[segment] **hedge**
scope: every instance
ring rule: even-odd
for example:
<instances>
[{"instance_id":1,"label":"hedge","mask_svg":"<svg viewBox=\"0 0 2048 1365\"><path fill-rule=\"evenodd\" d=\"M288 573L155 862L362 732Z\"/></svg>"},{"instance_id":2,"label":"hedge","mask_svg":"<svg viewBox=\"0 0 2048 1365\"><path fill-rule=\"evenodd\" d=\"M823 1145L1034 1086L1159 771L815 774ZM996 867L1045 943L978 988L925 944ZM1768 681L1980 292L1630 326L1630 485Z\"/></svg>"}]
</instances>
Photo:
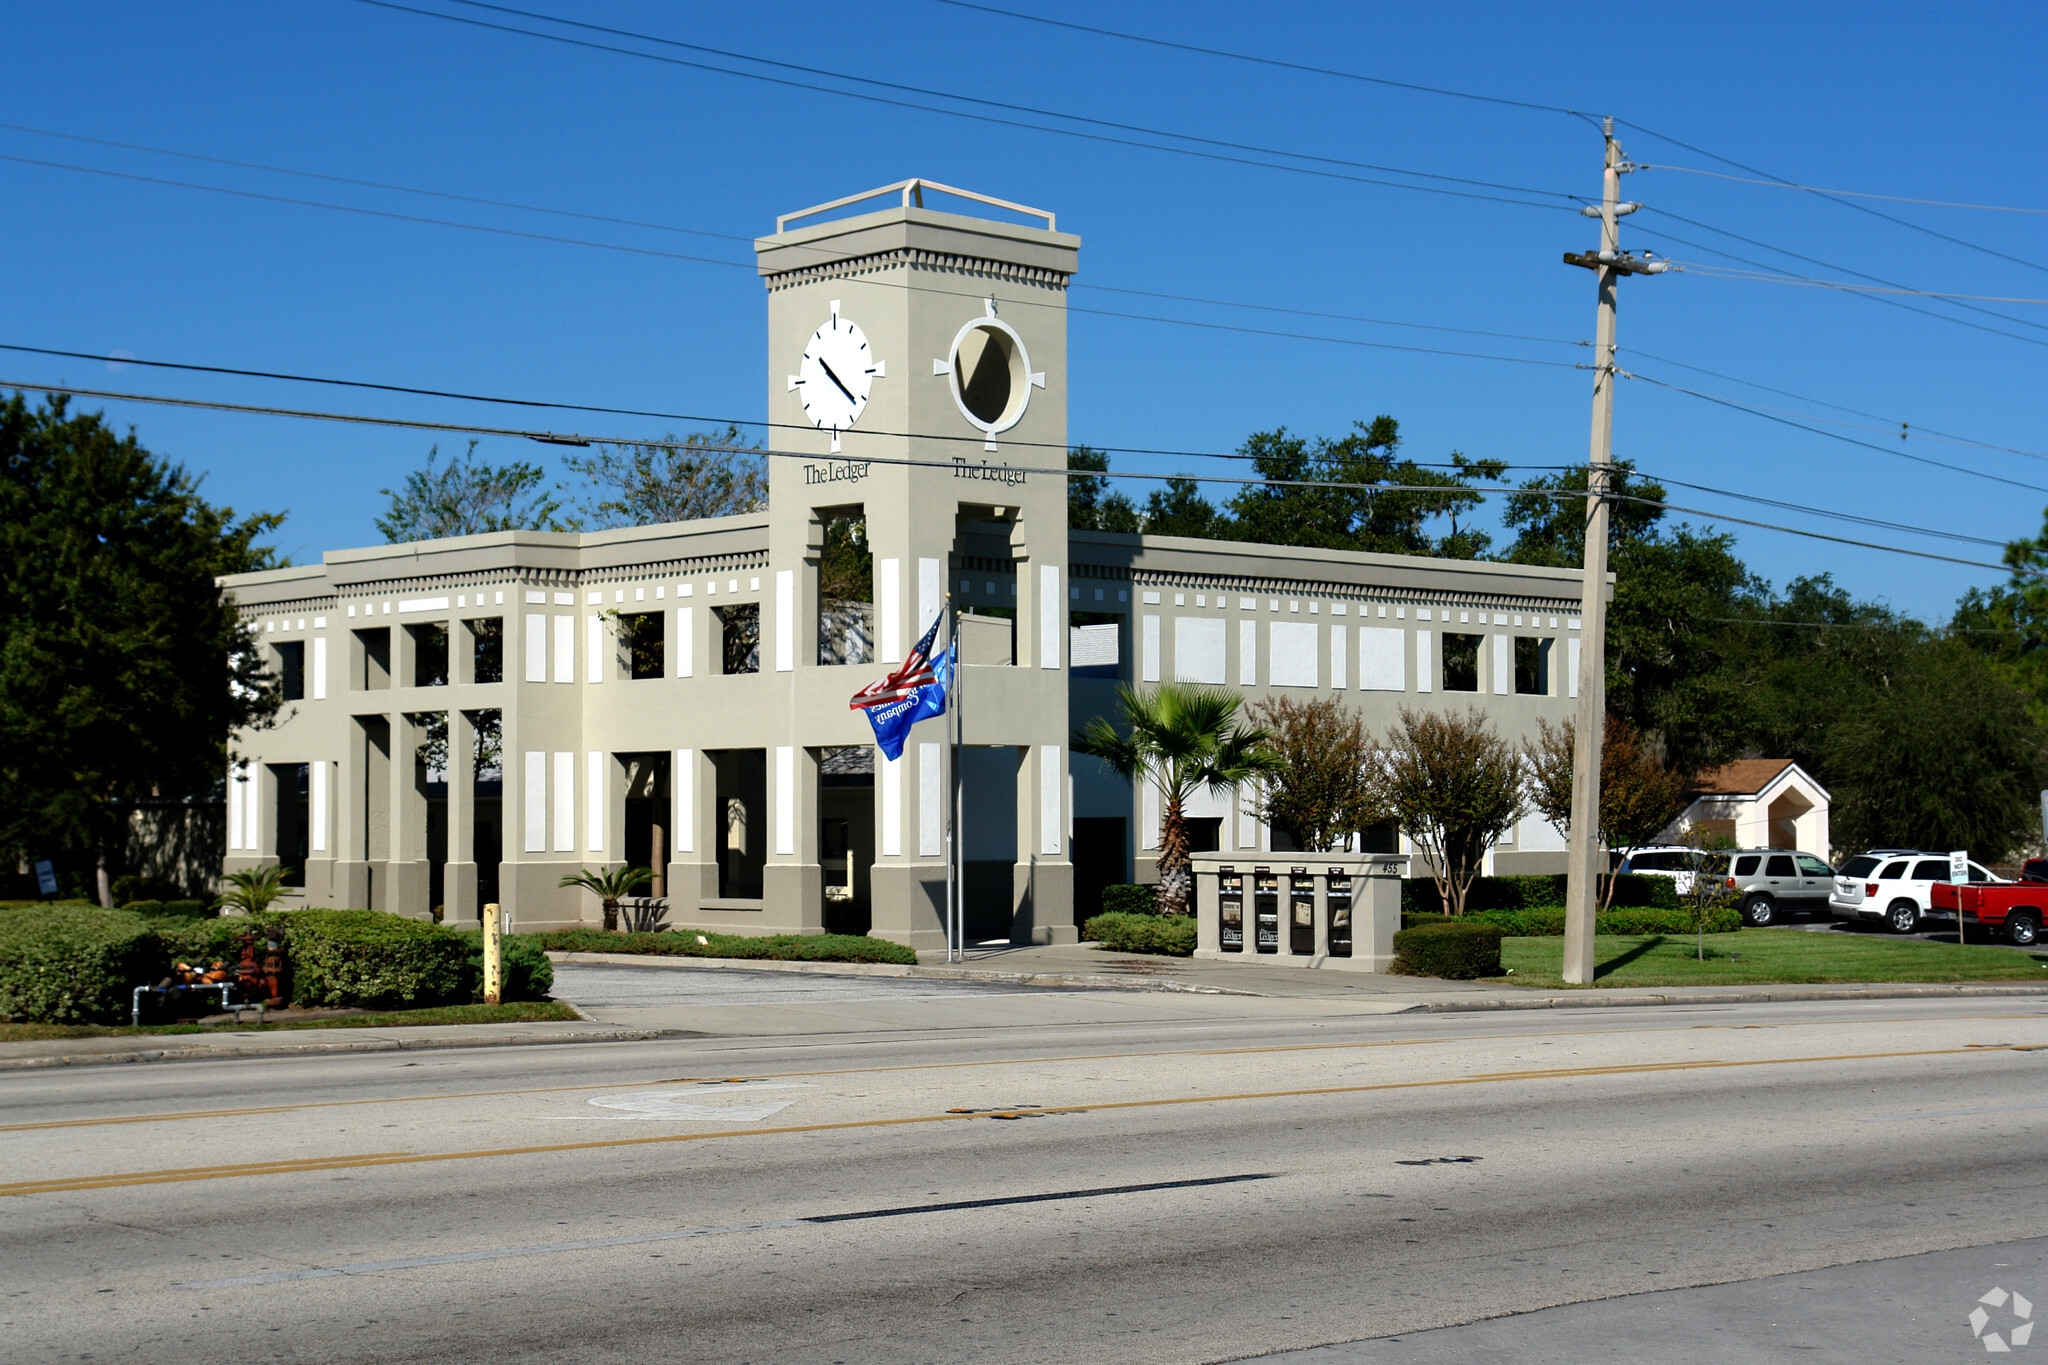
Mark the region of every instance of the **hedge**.
<instances>
[{"instance_id":1,"label":"hedge","mask_svg":"<svg viewBox=\"0 0 2048 1365\"><path fill-rule=\"evenodd\" d=\"M1087 919L1081 929L1082 940L1096 942L1107 951L1179 956L1191 956L1197 941L1197 923L1193 916L1164 916L1153 914L1105 913Z\"/></svg>"},{"instance_id":2,"label":"hedge","mask_svg":"<svg viewBox=\"0 0 2048 1365\"><path fill-rule=\"evenodd\" d=\"M1157 886L1146 884L1114 884L1102 888L1100 911L1104 914L1157 914Z\"/></svg>"},{"instance_id":3,"label":"hedge","mask_svg":"<svg viewBox=\"0 0 2048 1365\"><path fill-rule=\"evenodd\" d=\"M1427 924L1397 932L1392 938L1396 956L1395 971L1405 974L1456 980L1500 976L1504 971L1499 950L1505 934L1497 925L1472 922L1445 922Z\"/></svg>"},{"instance_id":4,"label":"hedge","mask_svg":"<svg viewBox=\"0 0 2048 1365\"><path fill-rule=\"evenodd\" d=\"M810 935L737 936L704 931L676 930L648 933L613 933L598 929L577 928L513 937L531 941L544 951L795 961L828 961L916 965L916 952L904 945L867 936L836 934Z\"/></svg>"},{"instance_id":5,"label":"hedge","mask_svg":"<svg viewBox=\"0 0 2048 1365\"><path fill-rule=\"evenodd\" d=\"M1536 876L1482 876L1474 879L1467 893L1466 914L1479 911L1541 909L1560 906L1566 898L1566 874ZM1650 907L1675 910L1681 907L1673 877L1642 874L1621 874L1617 879L1611 904L1615 907ZM1403 878L1402 904L1404 911L1442 912L1442 902L1434 880L1427 877ZM1605 893L1608 877L1601 878L1600 890Z\"/></svg>"},{"instance_id":6,"label":"hedge","mask_svg":"<svg viewBox=\"0 0 2048 1365\"><path fill-rule=\"evenodd\" d=\"M1645 907L1617 907L1595 917L1595 933L1618 935L1691 934L1696 930L1689 910ZM1559 937L1565 932L1566 910L1558 905L1521 910L1487 910L1470 913L1463 922L1492 924L1513 937ZM1733 933L1744 927L1738 910L1725 907L1709 913L1703 930L1708 933ZM1451 917L1419 911L1404 912L1404 928L1426 924L1462 922Z\"/></svg>"},{"instance_id":7,"label":"hedge","mask_svg":"<svg viewBox=\"0 0 2048 1365\"><path fill-rule=\"evenodd\" d=\"M193 919L214 917L218 915L218 906L205 900L182 899L166 901L142 900L126 902L119 907L123 910L148 917L163 917Z\"/></svg>"},{"instance_id":8,"label":"hedge","mask_svg":"<svg viewBox=\"0 0 2048 1365\"><path fill-rule=\"evenodd\" d=\"M481 997L481 937L383 912L315 909L219 918L149 917L127 910L39 905L0 912L0 1016L15 1022L82 1023L126 1021L134 986L159 981L173 961L236 963L240 939L253 931L261 939L273 923L285 928L292 1003L311 1006L383 1008L465 1003ZM552 984L552 967L538 946L507 938L505 1000L544 999Z\"/></svg>"},{"instance_id":9,"label":"hedge","mask_svg":"<svg viewBox=\"0 0 2048 1365\"><path fill-rule=\"evenodd\" d=\"M67 905L0 910L0 1017L12 1022L78 1024L125 1020L135 985L156 980L165 954L146 920L122 911Z\"/></svg>"}]
</instances>

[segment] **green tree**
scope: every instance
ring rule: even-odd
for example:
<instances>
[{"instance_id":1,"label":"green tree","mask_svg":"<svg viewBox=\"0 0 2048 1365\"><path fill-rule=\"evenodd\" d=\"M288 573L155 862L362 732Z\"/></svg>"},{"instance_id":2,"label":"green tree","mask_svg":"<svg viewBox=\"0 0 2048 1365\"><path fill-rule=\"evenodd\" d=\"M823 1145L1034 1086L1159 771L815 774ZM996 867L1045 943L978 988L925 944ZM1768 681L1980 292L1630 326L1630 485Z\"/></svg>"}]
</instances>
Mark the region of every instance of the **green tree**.
<instances>
[{"instance_id":1,"label":"green tree","mask_svg":"<svg viewBox=\"0 0 2048 1365\"><path fill-rule=\"evenodd\" d=\"M283 520L268 513L245 517L201 499L194 476L144 449L133 433L118 437L97 414L72 417L62 396L35 411L17 394L0 406L0 844L17 857L58 846L90 852L97 866L99 899L111 904L110 860L124 833L123 803L148 796L213 792L226 768L230 732L267 723L280 705L277 681L263 665L254 637L215 581L219 575L281 566L273 549L257 542Z\"/></svg>"},{"instance_id":2,"label":"green tree","mask_svg":"<svg viewBox=\"0 0 2048 1365\"><path fill-rule=\"evenodd\" d=\"M1120 686L1121 726L1100 715L1072 737L1072 751L1101 759L1122 777L1152 783L1162 796L1159 905L1163 914L1187 914L1192 888L1184 806L1197 790L1221 790L1275 770L1279 763L1268 747L1269 735L1264 730L1237 724L1243 699L1226 689L1184 684L1165 684L1146 694Z\"/></svg>"},{"instance_id":3,"label":"green tree","mask_svg":"<svg viewBox=\"0 0 2048 1365\"><path fill-rule=\"evenodd\" d=\"M586 869L560 877L559 886L564 888L577 887L588 891L600 897L603 919L603 930L615 933L619 927L619 902L653 879L653 869L643 866L608 868L598 872Z\"/></svg>"},{"instance_id":4,"label":"green tree","mask_svg":"<svg viewBox=\"0 0 2048 1365\"><path fill-rule=\"evenodd\" d=\"M1664 488L1635 474L1628 462L1620 462L1612 508L1610 565L1616 582L1607 617L1606 681L1608 709L1655 739L1670 767L1693 772L1740 755L1753 725L1750 685L1757 643L1752 631L1735 618L1756 617L1768 589L1733 553L1733 536L1662 525ZM1528 481L1509 499L1502 521L1519 534L1504 556L1508 562L1576 568L1583 564L1585 507L1582 497L1553 497L1555 491L1583 494L1588 482L1584 468Z\"/></svg>"},{"instance_id":5,"label":"green tree","mask_svg":"<svg viewBox=\"0 0 2048 1365\"><path fill-rule=\"evenodd\" d=\"M560 530L560 503L542 490L546 471L538 464L517 460L499 466L476 460L477 441L471 440L465 453L437 469L438 446L430 447L424 468L407 474L399 489L379 489L388 500L387 512L373 523L390 544L513 530Z\"/></svg>"},{"instance_id":6,"label":"green tree","mask_svg":"<svg viewBox=\"0 0 2048 1365\"><path fill-rule=\"evenodd\" d=\"M1341 848L1350 835L1387 818L1386 802L1373 781L1377 773L1372 738L1360 714L1333 697L1301 702L1284 696L1253 706L1249 718L1270 734L1269 748L1279 762L1261 783L1260 818L1272 828L1286 831L1299 849L1319 853Z\"/></svg>"},{"instance_id":7,"label":"green tree","mask_svg":"<svg viewBox=\"0 0 2048 1365\"><path fill-rule=\"evenodd\" d=\"M1664 766L1635 727L1611 713L1606 716L1602 744L1597 836L1605 848L1625 853L1650 842L1686 809L1690 778ZM1576 731L1575 720L1567 719L1555 727L1539 718L1539 738L1523 745L1523 758L1529 770L1529 802L1561 834L1568 834L1573 788L1573 762ZM1600 908L1611 905L1616 879L1607 876Z\"/></svg>"},{"instance_id":8,"label":"green tree","mask_svg":"<svg viewBox=\"0 0 2048 1365\"><path fill-rule=\"evenodd\" d=\"M237 871L226 875L227 888L220 896L221 907L245 915L260 914L285 894L284 878L287 870L279 864L267 867Z\"/></svg>"},{"instance_id":9,"label":"green tree","mask_svg":"<svg viewBox=\"0 0 2048 1365\"><path fill-rule=\"evenodd\" d=\"M1831 833L1838 847L1853 850L1884 846L1969 850L1985 862L2001 859L2039 833L2038 792L2048 785L2048 735L2029 713L2027 696L1998 675L1992 662L1958 642L1936 639L1908 651L1888 683L1847 699L1850 707L1826 736L1824 770L1833 798Z\"/></svg>"},{"instance_id":10,"label":"green tree","mask_svg":"<svg viewBox=\"0 0 2048 1365\"><path fill-rule=\"evenodd\" d=\"M1225 538L1229 532L1229 522L1199 491L1199 484L1195 479L1185 476L1169 478L1165 490L1155 488L1148 494L1142 517L1144 534L1207 539Z\"/></svg>"},{"instance_id":11,"label":"green tree","mask_svg":"<svg viewBox=\"0 0 2048 1365\"><path fill-rule=\"evenodd\" d=\"M669 434L661 444L597 445L589 456L565 456L564 466L587 482L575 496L575 529L600 529L657 524L759 512L766 508L768 497L766 457L758 444L744 444L738 426L729 426L723 433L699 432L682 439Z\"/></svg>"},{"instance_id":12,"label":"green tree","mask_svg":"<svg viewBox=\"0 0 2048 1365\"><path fill-rule=\"evenodd\" d=\"M1520 758L1476 707L1464 714L1416 711L1403 707L1398 724L1383 738L1377 759L1378 783L1394 816L1425 856L1442 903L1450 915L1463 915L1470 884L1477 875L1486 849L1499 841L1525 809Z\"/></svg>"},{"instance_id":13,"label":"green tree","mask_svg":"<svg viewBox=\"0 0 2048 1365\"><path fill-rule=\"evenodd\" d=\"M2002 558L2013 573L2006 583L1990 589L1970 589L1960 601L1952 621L1960 640L1993 662L1997 672L2027 695L2034 719L2048 726L2048 513L2044 513L2044 528L2038 537L2010 542Z\"/></svg>"},{"instance_id":14,"label":"green tree","mask_svg":"<svg viewBox=\"0 0 2048 1365\"><path fill-rule=\"evenodd\" d=\"M1067 461L1068 483L1069 528L1074 529L1135 533L1141 528L1138 509L1125 494L1110 489L1107 475L1110 467L1108 453L1086 446L1070 448Z\"/></svg>"},{"instance_id":15,"label":"green tree","mask_svg":"<svg viewBox=\"0 0 2048 1365\"><path fill-rule=\"evenodd\" d=\"M1825 785L1832 785L1829 737L1840 720L1870 693L1893 685L1909 655L1929 638L1921 626L1880 605L1857 601L1825 575L1793 580L1784 593L1756 606L1762 620L1735 633L1748 636L1743 648L1750 658L1747 740L1750 752L1795 761Z\"/></svg>"},{"instance_id":16,"label":"green tree","mask_svg":"<svg viewBox=\"0 0 2048 1365\"><path fill-rule=\"evenodd\" d=\"M1247 487L1229 502L1235 538L1261 543L1377 553L1474 558L1484 553L1490 541L1484 533L1459 525L1458 517L1477 508L1484 499L1478 494L1462 490L1473 476L1495 480L1505 472L1502 464L1453 456L1455 472L1447 474L1398 457L1400 440L1397 420L1383 414L1340 438L1302 438L1282 428L1253 434L1240 448L1257 476L1273 482ZM1374 491L1368 488L1317 488L1305 484L1382 484L1429 488L1427 492ZM1448 530L1432 537L1430 524L1439 517L1449 518Z\"/></svg>"}]
</instances>

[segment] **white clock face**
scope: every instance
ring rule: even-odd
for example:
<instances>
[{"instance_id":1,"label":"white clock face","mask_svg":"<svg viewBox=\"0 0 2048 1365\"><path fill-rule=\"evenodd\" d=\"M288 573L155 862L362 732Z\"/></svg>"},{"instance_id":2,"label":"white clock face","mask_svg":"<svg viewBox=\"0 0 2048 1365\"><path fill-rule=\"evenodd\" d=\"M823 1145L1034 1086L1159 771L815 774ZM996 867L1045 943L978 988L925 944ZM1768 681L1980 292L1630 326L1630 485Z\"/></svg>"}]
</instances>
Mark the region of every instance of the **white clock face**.
<instances>
[{"instance_id":1,"label":"white clock face","mask_svg":"<svg viewBox=\"0 0 2048 1365\"><path fill-rule=\"evenodd\" d=\"M872 353L868 340L857 325L839 315L837 301L833 302L829 321L815 332L806 345L797 375L789 377L790 388L799 393L805 415L814 426L833 433L833 449L838 449L838 434L852 427L864 410L875 378L884 375L883 362Z\"/></svg>"}]
</instances>

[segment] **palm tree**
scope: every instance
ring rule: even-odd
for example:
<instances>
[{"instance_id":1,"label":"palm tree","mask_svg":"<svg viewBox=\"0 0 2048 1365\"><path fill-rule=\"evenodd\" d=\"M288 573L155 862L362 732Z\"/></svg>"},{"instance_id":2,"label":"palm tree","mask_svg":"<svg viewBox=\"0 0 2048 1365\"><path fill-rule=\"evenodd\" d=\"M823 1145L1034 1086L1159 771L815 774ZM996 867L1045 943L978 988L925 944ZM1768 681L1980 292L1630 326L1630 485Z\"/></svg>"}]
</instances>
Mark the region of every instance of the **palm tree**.
<instances>
[{"instance_id":1,"label":"palm tree","mask_svg":"<svg viewBox=\"0 0 2048 1365\"><path fill-rule=\"evenodd\" d=\"M601 899L603 911L603 929L608 932L618 931L619 901L653 879L652 868L642 866L612 868L596 872L586 869L561 877L559 884L562 888L577 887L590 891Z\"/></svg>"},{"instance_id":2,"label":"palm tree","mask_svg":"<svg viewBox=\"0 0 2048 1365\"><path fill-rule=\"evenodd\" d=\"M1127 780L1137 776L1159 788L1164 804L1158 865L1160 876L1159 905L1163 914L1186 914L1191 906L1191 872L1184 808L1197 789L1213 790L1237 785L1279 767L1279 759L1268 749L1268 731L1236 724L1243 698L1227 689L1169 683L1145 694L1126 686L1119 687L1122 727L1099 715L1072 737L1072 751L1101 759Z\"/></svg>"},{"instance_id":3,"label":"palm tree","mask_svg":"<svg viewBox=\"0 0 2048 1365\"><path fill-rule=\"evenodd\" d=\"M285 867L275 865L229 873L224 879L231 885L220 895L221 908L249 915L261 913L273 902L284 895Z\"/></svg>"}]
</instances>

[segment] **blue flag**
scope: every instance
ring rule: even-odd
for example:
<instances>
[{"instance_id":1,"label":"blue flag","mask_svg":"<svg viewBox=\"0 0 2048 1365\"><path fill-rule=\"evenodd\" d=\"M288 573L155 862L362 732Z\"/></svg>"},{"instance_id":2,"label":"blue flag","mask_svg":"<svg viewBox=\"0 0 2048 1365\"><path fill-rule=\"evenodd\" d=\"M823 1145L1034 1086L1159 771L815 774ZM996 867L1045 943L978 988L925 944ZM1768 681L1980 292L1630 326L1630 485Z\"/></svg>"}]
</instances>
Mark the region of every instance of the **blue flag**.
<instances>
[{"instance_id":1,"label":"blue flag","mask_svg":"<svg viewBox=\"0 0 2048 1365\"><path fill-rule=\"evenodd\" d=\"M955 645L934 656L932 651L939 624L937 620L899 668L854 696L849 708L864 711L886 759L898 760L911 727L920 720L944 715L952 679Z\"/></svg>"}]
</instances>

